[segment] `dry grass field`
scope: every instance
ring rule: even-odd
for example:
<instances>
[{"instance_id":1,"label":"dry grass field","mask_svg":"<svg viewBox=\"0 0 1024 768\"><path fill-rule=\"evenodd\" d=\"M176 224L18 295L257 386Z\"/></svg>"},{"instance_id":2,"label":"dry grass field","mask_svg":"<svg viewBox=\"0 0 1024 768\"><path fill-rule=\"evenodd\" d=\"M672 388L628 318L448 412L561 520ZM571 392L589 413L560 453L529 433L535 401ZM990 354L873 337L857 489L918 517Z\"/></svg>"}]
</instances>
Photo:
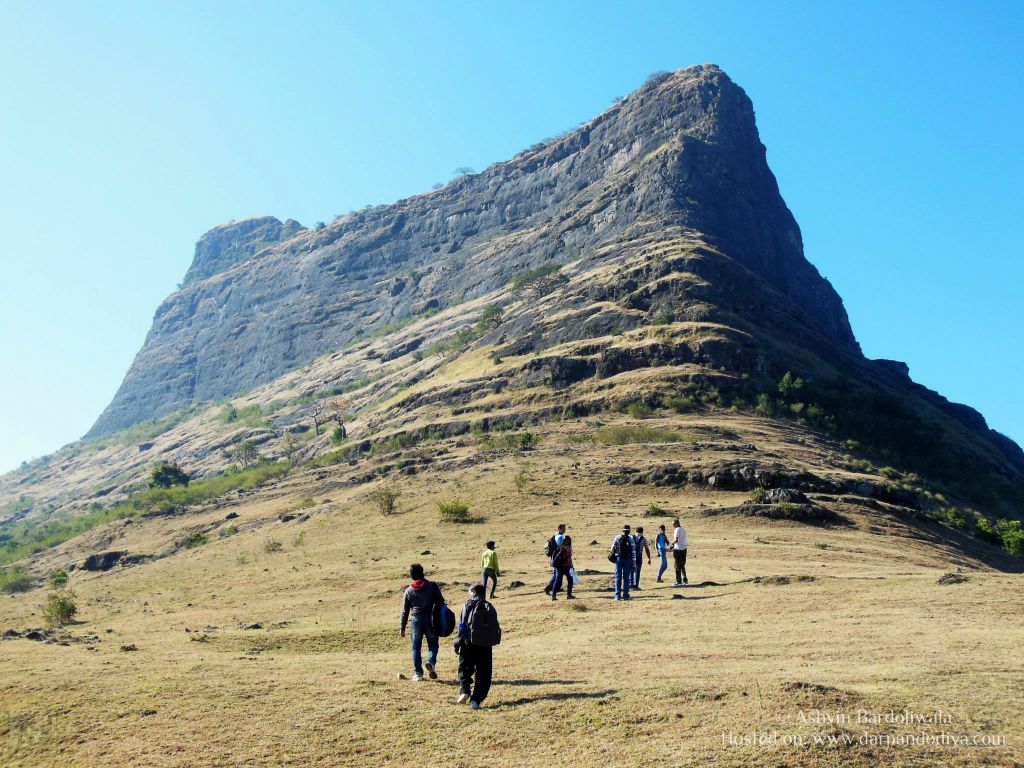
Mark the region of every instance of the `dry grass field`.
<instances>
[{"instance_id":1,"label":"dry grass field","mask_svg":"<svg viewBox=\"0 0 1024 768\"><path fill-rule=\"evenodd\" d=\"M399 514L383 517L366 497L369 486L345 484L344 468L296 471L277 484L179 516L119 521L47 552L39 567L51 568L105 547L166 556L104 573L71 572L81 614L61 642L0 641L0 764L7 766L598 766L1014 766L1024 761L1023 577L1001 570L992 550L966 539L958 543L924 524L860 506L829 504L848 524L821 526L709 512L742 503L746 494L607 483L613 469L671 460L692 449L688 444L570 444L559 426L549 427L536 450L469 461L480 450L469 436L432 447L451 461L447 468L392 480L402 493ZM455 654L443 639L437 681L411 682L408 642L397 635L401 596L410 562L422 562L456 608L478 574L479 553L489 538L496 538L503 572L495 603L504 627L491 695L478 713L456 705ZM642 589L629 604L613 602L605 550L622 523L643 524L649 535L678 513L690 534L689 588L654 583L657 564L644 570ZM548 574L542 546L559 521L569 525L583 579L578 601L553 603L541 593ZM0 598L0 631L42 626L43 588ZM778 425L736 417L729 426L770 454L774 442L796 439ZM469 502L475 522L439 523L436 503L456 497ZM209 543L187 550L173 545L194 530L208 531ZM811 442L788 450L812 466L823 450ZM964 582L940 585L939 576L960 568ZM934 743L945 734L991 744ZM670 516L643 517L652 501Z\"/></svg>"}]
</instances>

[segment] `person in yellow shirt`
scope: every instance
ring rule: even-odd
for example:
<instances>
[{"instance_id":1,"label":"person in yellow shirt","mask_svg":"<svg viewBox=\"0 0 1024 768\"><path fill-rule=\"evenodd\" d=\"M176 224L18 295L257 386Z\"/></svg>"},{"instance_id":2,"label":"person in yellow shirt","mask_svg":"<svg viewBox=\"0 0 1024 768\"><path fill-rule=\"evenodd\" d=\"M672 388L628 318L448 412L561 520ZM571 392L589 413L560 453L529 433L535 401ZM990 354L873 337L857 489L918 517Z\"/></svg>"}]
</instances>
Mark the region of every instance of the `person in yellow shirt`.
<instances>
[{"instance_id":1,"label":"person in yellow shirt","mask_svg":"<svg viewBox=\"0 0 1024 768\"><path fill-rule=\"evenodd\" d=\"M494 598L497 585L497 578L500 574L497 554L495 550L496 546L495 541L488 541L481 558L481 564L483 571L483 576L482 580L485 594L488 581L489 578L492 583L490 597Z\"/></svg>"}]
</instances>

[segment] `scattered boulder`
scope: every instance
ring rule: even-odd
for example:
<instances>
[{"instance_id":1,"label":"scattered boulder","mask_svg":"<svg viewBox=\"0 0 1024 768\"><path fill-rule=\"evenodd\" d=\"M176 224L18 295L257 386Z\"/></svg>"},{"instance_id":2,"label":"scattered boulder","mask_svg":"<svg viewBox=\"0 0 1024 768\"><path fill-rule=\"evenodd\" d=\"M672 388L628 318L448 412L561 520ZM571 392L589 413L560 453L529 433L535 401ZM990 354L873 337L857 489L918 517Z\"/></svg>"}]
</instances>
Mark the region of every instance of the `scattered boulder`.
<instances>
[{"instance_id":1,"label":"scattered boulder","mask_svg":"<svg viewBox=\"0 0 1024 768\"><path fill-rule=\"evenodd\" d=\"M244 630L259 630L263 628L262 624L258 622L255 622L250 624L242 626Z\"/></svg>"},{"instance_id":2,"label":"scattered boulder","mask_svg":"<svg viewBox=\"0 0 1024 768\"><path fill-rule=\"evenodd\" d=\"M120 651L125 652L134 652L138 651L138 647L134 643L130 644L120 645Z\"/></svg>"},{"instance_id":3,"label":"scattered boulder","mask_svg":"<svg viewBox=\"0 0 1024 768\"><path fill-rule=\"evenodd\" d=\"M766 490L764 494L764 502L769 504L790 503L807 503L807 496L800 490L789 488L772 488Z\"/></svg>"},{"instance_id":4,"label":"scattered boulder","mask_svg":"<svg viewBox=\"0 0 1024 768\"><path fill-rule=\"evenodd\" d=\"M296 517L296 515L289 513L282 513L277 517L281 523L285 523L294 520Z\"/></svg>"},{"instance_id":5,"label":"scattered boulder","mask_svg":"<svg viewBox=\"0 0 1024 768\"><path fill-rule=\"evenodd\" d=\"M225 516L225 520L231 520L235 519L239 517L239 514L236 512L230 512Z\"/></svg>"},{"instance_id":6,"label":"scattered boulder","mask_svg":"<svg viewBox=\"0 0 1024 768\"><path fill-rule=\"evenodd\" d=\"M958 584L966 582L970 579L962 573L952 572L951 573L947 573L941 576L936 582L940 585L947 585Z\"/></svg>"},{"instance_id":7,"label":"scattered boulder","mask_svg":"<svg viewBox=\"0 0 1024 768\"><path fill-rule=\"evenodd\" d=\"M101 553L95 553L88 556L82 565L82 568L87 571L106 571L112 568L124 557L128 554L126 551L109 551Z\"/></svg>"},{"instance_id":8,"label":"scattered boulder","mask_svg":"<svg viewBox=\"0 0 1024 768\"><path fill-rule=\"evenodd\" d=\"M511 582L507 585L507 589L516 589L525 586L524 582L517 580Z\"/></svg>"},{"instance_id":9,"label":"scattered boulder","mask_svg":"<svg viewBox=\"0 0 1024 768\"><path fill-rule=\"evenodd\" d=\"M428 549L423 551L419 554L422 556L428 555L432 555L433 554L431 550Z\"/></svg>"}]
</instances>

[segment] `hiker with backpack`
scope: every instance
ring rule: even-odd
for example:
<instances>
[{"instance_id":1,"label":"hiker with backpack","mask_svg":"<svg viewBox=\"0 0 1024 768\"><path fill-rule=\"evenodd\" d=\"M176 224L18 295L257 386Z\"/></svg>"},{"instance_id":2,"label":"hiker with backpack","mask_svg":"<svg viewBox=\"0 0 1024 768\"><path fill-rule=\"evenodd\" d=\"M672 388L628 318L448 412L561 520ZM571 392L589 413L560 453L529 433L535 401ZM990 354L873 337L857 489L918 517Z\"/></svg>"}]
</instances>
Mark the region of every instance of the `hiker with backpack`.
<instances>
[{"instance_id":1,"label":"hiker with backpack","mask_svg":"<svg viewBox=\"0 0 1024 768\"><path fill-rule=\"evenodd\" d=\"M566 599L576 599L573 593L573 566L571 538L567 534L551 556L551 564L557 574L557 578L551 593L551 600L555 601L562 586L563 577L566 581Z\"/></svg>"},{"instance_id":2,"label":"hiker with backpack","mask_svg":"<svg viewBox=\"0 0 1024 768\"><path fill-rule=\"evenodd\" d=\"M451 631L441 626L443 613L447 609L439 585L426 579L423 566L417 562L411 565L409 574L412 581L404 593L401 617L400 637L405 637L407 625L411 625L411 636L413 671L413 681L423 681L424 668L431 679L437 679L436 667L439 644L439 636ZM425 638L427 643L428 653L426 664L422 663L422 643Z\"/></svg>"},{"instance_id":3,"label":"hiker with backpack","mask_svg":"<svg viewBox=\"0 0 1024 768\"><path fill-rule=\"evenodd\" d=\"M686 572L686 564L688 541L686 529L682 527L680 521L677 519L673 521L674 530L672 544L675 568L676 580L672 587L681 587L688 584Z\"/></svg>"},{"instance_id":4,"label":"hiker with backpack","mask_svg":"<svg viewBox=\"0 0 1024 768\"><path fill-rule=\"evenodd\" d=\"M647 540L643 533L643 527L638 527L636 536L634 538L634 550L635 558L632 576L632 588L640 590L640 576L643 562L643 558L646 553L647 565L651 565L650 551Z\"/></svg>"},{"instance_id":5,"label":"hiker with backpack","mask_svg":"<svg viewBox=\"0 0 1024 768\"><path fill-rule=\"evenodd\" d=\"M496 543L493 541L488 541L485 546L486 547L482 555L481 561L482 571L482 581L486 594L486 589L489 578L492 583L490 597L494 599L497 583L497 578L500 574L496 549Z\"/></svg>"},{"instance_id":6,"label":"hiker with backpack","mask_svg":"<svg viewBox=\"0 0 1024 768\"><path fill-rule=\"evenodd\" d=\"M463 607L460 618L458 636L454 648L459 657L458 670L460 689L456 704L470 703L470 709L477 710L488 694L492 679L493 647L500 643L501 631L496 612L491 604L485 599L486 589L483 584L474 584L469 591L470 597Z\"/></svg>"},{"instance_id":7,"label":"hiker with backpack","mask_svg":"<svg viewBox=\"0 0 1024 768\"><path fill-rule=\"evenodd\" d=\"M556 549L562 542L565 536L566 524L559 524L555 535L548 540L546 545L545 554L549 561L553 555ZM552 574L544 590L545 594L550 595L558 575L557 570L552 566Z\"/></svg>"},{"instance_id":8,"label":"hiker with backpack","mask_svg":"<svg viewBox=\"0 0 1024 768\"><path fill-rule=\"evenodd\" d=\"M667 557L668 543L668 538L666 532L666 526L663 524L659 526L659 532L656 538L655 545L661 561L657 579L655 580L659 583L663 582L663 575L668 567Z\"/></svg>"},{"instance_id":9,"label":"hiker with backpack","mask_svg":"<svg viewBox=\"0 0 1024 768\"><path fill-rule=\"evenodd\" d=\"M633 539L630 533L630 525L624 525L622 532L613 542L609 554L609 560L615 564L615 600L630 600L629 590L631 583L633 564L635 560Z\"/></svg>"}]
</instances>

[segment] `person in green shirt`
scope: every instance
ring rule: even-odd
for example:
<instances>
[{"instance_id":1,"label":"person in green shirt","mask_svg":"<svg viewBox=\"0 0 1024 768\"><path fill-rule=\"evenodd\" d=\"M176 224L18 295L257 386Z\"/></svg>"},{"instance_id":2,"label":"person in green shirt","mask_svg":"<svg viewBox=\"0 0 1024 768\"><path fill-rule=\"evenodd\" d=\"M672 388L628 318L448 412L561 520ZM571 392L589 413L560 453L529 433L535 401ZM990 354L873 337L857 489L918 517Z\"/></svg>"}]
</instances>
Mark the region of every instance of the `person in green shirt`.
<instances>
[{"instance_id":1,"label":"person in green shirt","mask_svg":"<svg viewBox=\"0 0 1024 768\"><path fill-rule=\"evenodd\" d=\"M482 580L485 593L489 578L492 583L490 597L494 599L497 582L497 578L500 574L497 554L495 550L496 546L495 541L488 541L481 558L481 564L483 571L483 576Z\"/></svg>"}]
</instances>

